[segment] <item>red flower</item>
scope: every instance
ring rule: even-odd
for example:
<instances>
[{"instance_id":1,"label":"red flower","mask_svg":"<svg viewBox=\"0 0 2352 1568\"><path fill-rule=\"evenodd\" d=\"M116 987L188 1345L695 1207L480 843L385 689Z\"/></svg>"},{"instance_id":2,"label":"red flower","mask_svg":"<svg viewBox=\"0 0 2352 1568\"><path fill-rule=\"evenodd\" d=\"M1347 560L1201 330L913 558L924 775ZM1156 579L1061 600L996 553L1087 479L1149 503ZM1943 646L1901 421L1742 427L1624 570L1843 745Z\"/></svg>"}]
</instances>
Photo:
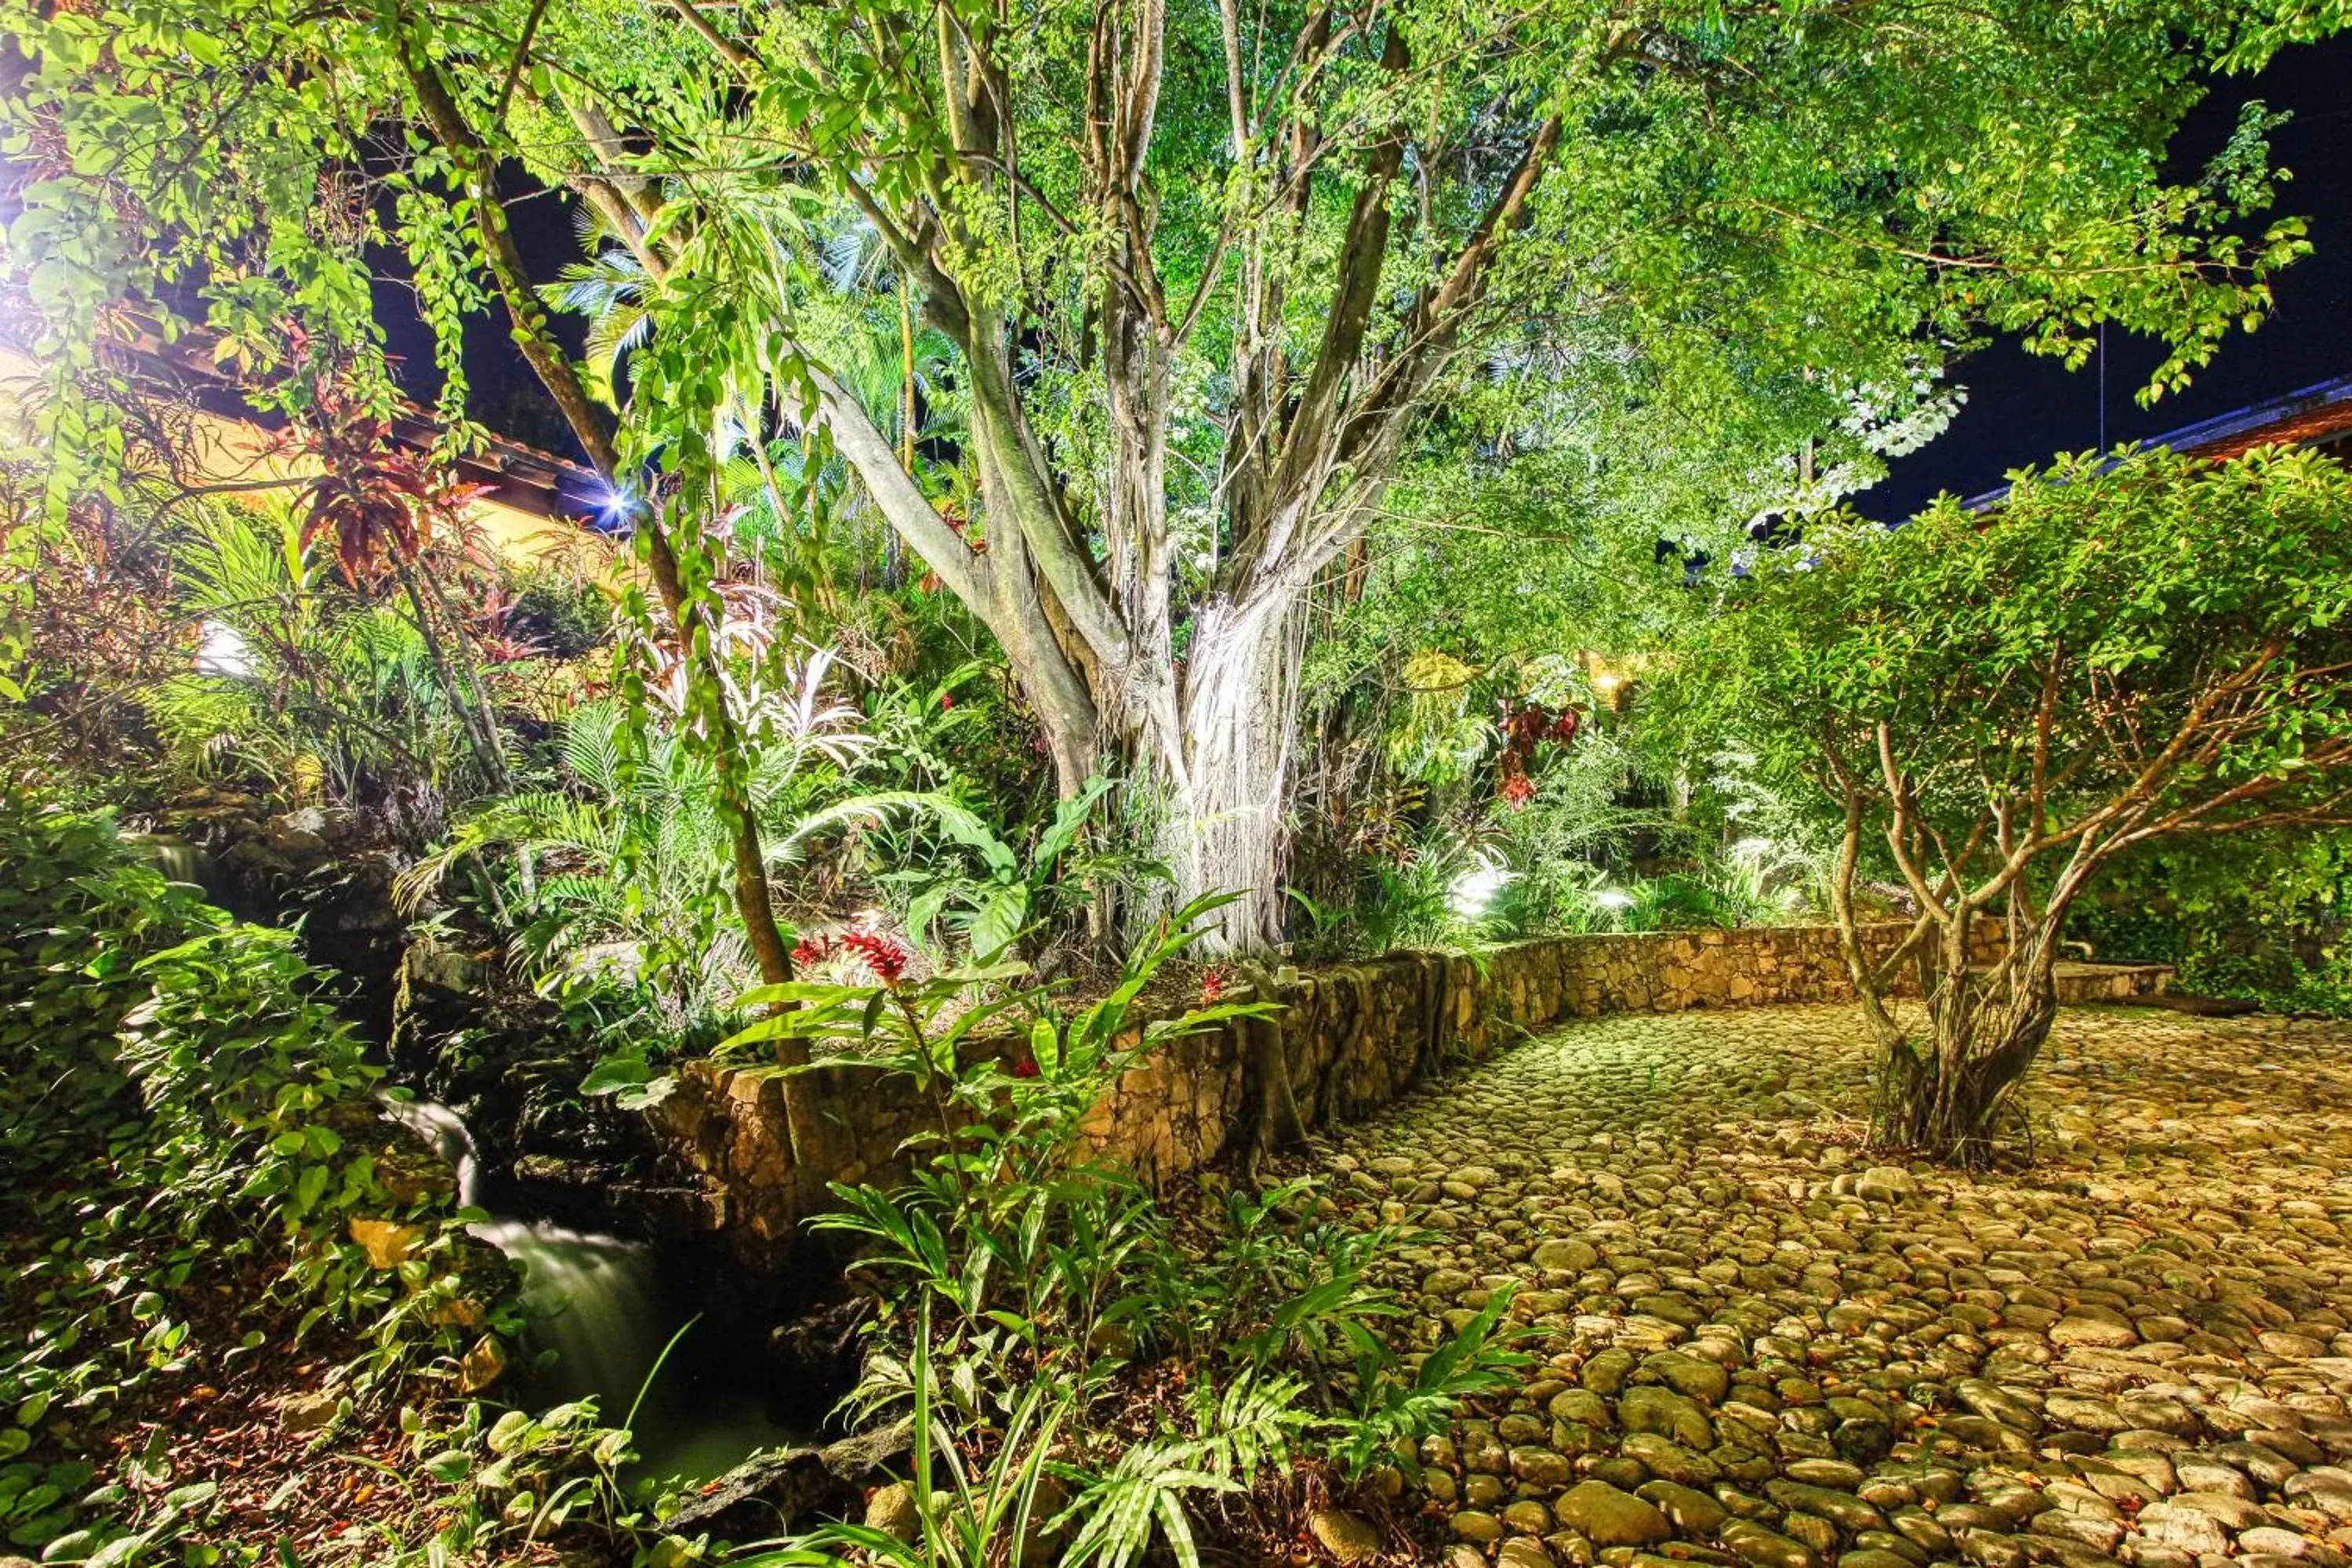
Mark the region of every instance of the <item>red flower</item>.
<instances>
[{"instance_id":1,"label":"red flower","mask_svg":"<svg viewBox=\"0 0 2352 1568\"><path fill-rule=\"evenodd\" d=\"M942 710L950 710L955 706L952 694L948 692L942 692L940 696L940 706Z\"/></svg>"},{"instance_id":2,"label":"red flower","mask_svg":"<svg viewBox=\"0 0 2352 1568\"><path fill-rule=\"evenodd\" d=\"M1220 999L1226 982L1226 975L1223 966L1214 966L1203 972L1201 978L1201 997L1203 1004L1214 1004Z\"/></svg>"},{"instance_id":3,"label":"red flower","mask_svg":"<svg viewBox=\"0 0 2352 1568\"><path fill-rule=\"evenodd\" d=\"M853 931L843 934L839 940L841 949L854 953L885 985L894 985L903 973L910 954L889 938L876 932Z\"/></svg>"},{"instance_id":4,"label":"red flower","mask_svg":"<svg viewBox=\"0 0 2352 1568\"><path fill-rule=\"evenodd\" d=\"M1041 1069L1038 1062L1032 1058L1024 1057L1015 1061L1012 1068L1012 1076L1020 1079L1036 1079L1040 1074Z\"/></svg>"},{"instance_id":5,"label":"red flower","mask_svg":"<svg viewBox=\"0 0 2352 1568\"><path fill-rule=\"evenodd\" d=\"M822 934L803 938L793 949L791 956L796 964L812 965L822 962L831 956L833 949L830 941Z\"/></svg>"},{"instance_id":6,"label":"red flower","mask_svg":"<svg viewBox=\"0 0 2352 1568\"><path fill-rule=\"evenodd\" d=\"M1502 798L1515 808L1523 808L1533 797L1536 792L1531 779L1523 772L1514 772L1507 774L1503 780L1498 793Z\"/></svg>"}]
</instances>

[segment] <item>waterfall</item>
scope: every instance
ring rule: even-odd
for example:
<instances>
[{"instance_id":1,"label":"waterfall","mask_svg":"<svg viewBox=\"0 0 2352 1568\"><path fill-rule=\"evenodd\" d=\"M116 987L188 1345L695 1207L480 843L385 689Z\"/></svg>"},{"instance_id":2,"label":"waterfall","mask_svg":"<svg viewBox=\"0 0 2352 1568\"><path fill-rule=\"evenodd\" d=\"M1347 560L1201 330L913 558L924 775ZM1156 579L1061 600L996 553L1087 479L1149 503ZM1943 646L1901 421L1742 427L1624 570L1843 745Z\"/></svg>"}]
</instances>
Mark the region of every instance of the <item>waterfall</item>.
<instances>
[{"instance_id":1,"label":"waterfall","mask_svg":"<svg viewBox=\"0 0 2352 1568\"><path fill-rule=\"evenodd\" d=\"M210 856L189 840L175 836L124 830L120 836L123 842L147 859L170 880L194 885L212 892L213 866Z\"/></svg>"},{"instance_id":2,"label":"waterfall","mask_svg":"<svg viewBox=\"0 0 2352 1568\"><path fill-rule=\"evenodd\" d=\"M644 1468L660 1473L715 1476L755 1450L798 1436L769 1417L758 1387L740 1376L717 1388L698 1386L680 1363L656 1364L687 1318L665 1300L656 1250L644 1243L493 1213L469 1230L504 1253L521 1275L520 1301L540 1347L555 1352L553 1367L524 1375L521 1390L532 1402L552 1404L594 1395L604 1423L618 1426L643 1399L635 1429ZM384 1100L385 1113L423 1138L455 1172L460 1205L483 1210L481 1162L470 1132L455 1111L433 1101Z\"/></svg>"}]
</instances>

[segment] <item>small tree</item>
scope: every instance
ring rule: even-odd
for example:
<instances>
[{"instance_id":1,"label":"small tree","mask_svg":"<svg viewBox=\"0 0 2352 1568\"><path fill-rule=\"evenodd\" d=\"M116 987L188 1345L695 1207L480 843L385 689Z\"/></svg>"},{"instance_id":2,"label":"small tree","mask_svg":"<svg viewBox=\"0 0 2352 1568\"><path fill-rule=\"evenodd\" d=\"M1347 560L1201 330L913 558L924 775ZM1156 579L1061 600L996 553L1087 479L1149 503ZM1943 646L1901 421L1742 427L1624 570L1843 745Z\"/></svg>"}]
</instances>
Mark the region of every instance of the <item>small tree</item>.
<instances>
[{"instance_id":1,"label":"small tree","mask_svg":"<svg viewBox=\"0 0 2352 1568\"><path fill-rule=\"evenodd\" d=\"M2093 878L2121 852L2156 839L2343 822L2352 811L2352 478L2332 458L2270 448L2221 466L2157 453L2131 456L2105 474L2087 458L2021 476L2000 510L1975 515L1947 496L1903 528L1815 527L1801 547L1770 551L1734 588L1680 679L1704 711L1748 730L1771 765L1843 819L1831 892L1844 955L1880 1050L1875 1137L1969 1164L1988 1160L1993 1130L2055 1018L2054 969L2067 912ZM1916 912L1891 952L1865 947L1855 889L1865 872L1892 873ZM1907 972L1927 1000L1925 1031L1895 1014L1888 998ZM1975 963L1986 921L2007 938L1997 961Z\"/></svg>"}]
</instances>

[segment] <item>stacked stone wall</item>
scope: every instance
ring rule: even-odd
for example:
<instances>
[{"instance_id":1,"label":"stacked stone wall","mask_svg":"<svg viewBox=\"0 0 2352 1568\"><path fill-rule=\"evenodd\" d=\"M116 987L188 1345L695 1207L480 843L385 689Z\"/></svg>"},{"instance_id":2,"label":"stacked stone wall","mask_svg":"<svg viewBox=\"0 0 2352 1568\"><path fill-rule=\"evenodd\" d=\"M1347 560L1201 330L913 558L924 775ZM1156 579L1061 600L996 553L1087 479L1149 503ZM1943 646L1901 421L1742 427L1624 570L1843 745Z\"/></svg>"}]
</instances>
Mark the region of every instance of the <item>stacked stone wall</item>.
<instances>
[{"instance_id":1,"label":"stacked stone wall","mask_svg":"<svg viewBox=\"0 0 2352 1568\"><path fill-rule=\"evenodd\" d=\"M1310 1128L1353 1119L1398 1097L1418 1079L1454 1061L1477 1058L1560 1021L1604 1015L1852 1000L1854 994L1832 927L1784 927L1539 939L1467 956L1404 952L1355 964L1278 974L1270 986L1298 1120ZM797 1159L786 1131L781 1077L772 1070L699 1062L684 1068L679 1090L655 1113L657 1132L698 1194L695 1223L721 1234L740 1264L766 1272L787 1268L827 1181L891 1181L907 1168L900 1146L931 1121L910 1083L870 1068L832 1068L815 1073L811 1090L824 1127ZM1232 1024L1169 1044L1124 1076L1091 1119L1087 1134L1104 1154L1157 1187L1269 1138L1255 1065L1271 1055L1250 1045L1247 1025ZM1906 928L1889 925L1864 931L1874 953L1891 952Z\"/></svg>"}]
</instances>

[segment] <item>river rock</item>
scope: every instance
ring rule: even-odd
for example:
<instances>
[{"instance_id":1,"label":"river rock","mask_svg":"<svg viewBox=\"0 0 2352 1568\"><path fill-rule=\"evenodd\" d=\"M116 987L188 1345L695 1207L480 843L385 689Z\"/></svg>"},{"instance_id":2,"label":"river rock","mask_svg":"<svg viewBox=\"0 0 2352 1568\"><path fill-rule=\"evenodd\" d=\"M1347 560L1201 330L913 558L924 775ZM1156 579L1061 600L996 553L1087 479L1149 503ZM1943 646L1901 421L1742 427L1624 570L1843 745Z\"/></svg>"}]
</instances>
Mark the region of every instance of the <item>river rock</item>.
<instances>
[{"instance_id":1,"label":"river rock","mask_svg":"<svg viewBox=\"0 0 2352 1568\"><path fill-rule=\"evenodd\" d=\"M1562 1525L1581 1534L1599 1547L1645 1546L1664 1541L1674 1533L1668 1518L1654 1505L1601 1480L1586 1480L1570 1489L1553 1504L1554 1511Z\"/></svg>"},{"instance_id":2,"label":"river rock","mask_svg":"<svg viewBox=\"0 0 2352 1568\"><path fill-rule=\"evenodd\" d=\"M1422 1319L1396 1324L1400 1349L1417 1354L1513 1279L1534 1360L1520 1383L1423 1452L1423 1495L1490 1552L1527 1541L1569 1568L1640 1568L1732 1557L1750 1567L2200 1568L2199 1557L2238 1556L2253 1568L2344 1568L2334 1531L2351 1541L2352 1309L2351 1131L2352 1026L2067 1008L2018 1104L2042 1136L2029 1169L2021 1144L1987 1171L1936 1175L1853 1149L1850 1132L1868 1113L1869 1044L1851 1008L1729 1007L1569 1023L1501 1051L1329 1135L1338 1170L1379 1172L1378 1193L1334 1190L1334 1209L1348 1224L1429 1223L1400 1285L1435 1284ZM1410 1185L1411 1213L1386 1213Z\"/></svg>"}]
</instances>

